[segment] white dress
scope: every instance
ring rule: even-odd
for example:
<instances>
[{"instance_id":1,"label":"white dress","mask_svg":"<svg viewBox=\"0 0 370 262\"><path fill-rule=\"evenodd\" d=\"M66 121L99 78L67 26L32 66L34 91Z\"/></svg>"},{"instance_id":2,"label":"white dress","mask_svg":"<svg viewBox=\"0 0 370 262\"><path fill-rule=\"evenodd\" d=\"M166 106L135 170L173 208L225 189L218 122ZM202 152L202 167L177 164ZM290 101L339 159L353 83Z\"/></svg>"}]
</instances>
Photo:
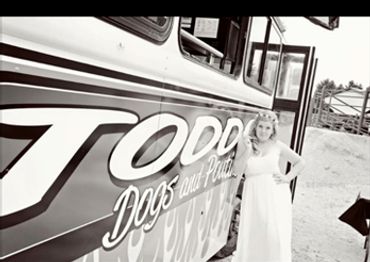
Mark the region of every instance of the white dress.
<instances>
[{"instance_id":1,"label":"white dress","mask_svg":"<svg viewBox=\"0 0 370 262\"><path fill-rule=\"evenodd\" d=\"M243 189L240 220L237 246L232 262L291 262L291 238L292 216L291 193L288 183L278 184L274 181L272 174L279 169L280 147L275 143L264 156L251 156L247 161L247 165L245 174L246 178Z\"/></svg>"}]
</instances>

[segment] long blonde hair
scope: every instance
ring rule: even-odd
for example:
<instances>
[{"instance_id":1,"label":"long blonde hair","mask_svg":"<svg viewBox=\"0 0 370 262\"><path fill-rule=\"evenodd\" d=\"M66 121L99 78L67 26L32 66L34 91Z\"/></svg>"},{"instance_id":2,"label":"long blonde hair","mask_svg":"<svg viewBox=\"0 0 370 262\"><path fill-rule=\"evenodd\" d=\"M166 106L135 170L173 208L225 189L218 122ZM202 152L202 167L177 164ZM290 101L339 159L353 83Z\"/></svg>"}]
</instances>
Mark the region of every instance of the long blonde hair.
<instances>
[{"instance_id":1,"label":"long blonde hair","mask_svg":"<svg viewBox=\"0 0 370 262\"><path fill-rule=\"evenodd\" d=\"M260 151L258 147L259 141L256 131L257 126L260 121L266 121L272 123L273 131L273 132L270 137L270 139L274 141L277 139L278 125L278 118L275 112L267 110L264 110L260 112L251 120L251 123L247 134L251 143L252 149L253 149L253 153L256 154L260 153Z\"/></svg>"}]
</instances>

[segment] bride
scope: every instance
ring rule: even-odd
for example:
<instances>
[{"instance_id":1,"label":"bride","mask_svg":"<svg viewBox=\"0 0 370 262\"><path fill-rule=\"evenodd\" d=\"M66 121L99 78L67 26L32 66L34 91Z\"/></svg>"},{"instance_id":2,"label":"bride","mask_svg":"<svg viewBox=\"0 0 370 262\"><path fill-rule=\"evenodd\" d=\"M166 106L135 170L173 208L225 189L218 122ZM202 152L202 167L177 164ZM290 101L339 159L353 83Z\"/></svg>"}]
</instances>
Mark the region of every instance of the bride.
<instances>
[{"instance_id":1,"label":"bride","mask_svg":"<svg viewBox=\"0 0 370 262\"><path fill-rule=\"evenodd\" d=\"M271 111L264 111L257 114L257 116L247 125L243 135L243 140L246 145L249 152L246 162L245 177L242 199L240 220L237 246L232 262L291 262L291 240L292 216L291 193L289 185L292 180L297 176L304 166L304 160L296 153L286 145L280 141L276 139L278 126L278 120L276 114ZM279 164L280 158L284 158L292 164L291 170L285 175L280 171Z\"/></svg>"}]
</instances>

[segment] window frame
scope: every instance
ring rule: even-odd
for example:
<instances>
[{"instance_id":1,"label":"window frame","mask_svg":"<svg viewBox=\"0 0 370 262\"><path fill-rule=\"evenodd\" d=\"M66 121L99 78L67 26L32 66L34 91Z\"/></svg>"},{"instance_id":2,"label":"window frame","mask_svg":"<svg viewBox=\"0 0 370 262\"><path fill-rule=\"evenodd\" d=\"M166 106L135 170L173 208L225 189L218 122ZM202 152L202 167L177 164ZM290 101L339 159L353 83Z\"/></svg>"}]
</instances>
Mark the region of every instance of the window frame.
<instances>
[{"instance_id":1,"label":"window frame","mask_svg":"<svg viewBox=\"0 0 370 262\"><path fill-rule=\"evenodd\" d=\"M270 17L265 17L267 18L267 22L265 30L264 43L254 42L250 42L250 35L252 30L253 24L253 17L250 17L249 23L248 34L246 38L245 54L244 61L243 80L247 85L264 93L273 97L278 83L279 77L280 65L281 61L282 53L284 42L284 38L282 35L281 29L279 25L275 25L276 22L274 18ZM279 55L278 53L277 71L275 74L275 84L272 89L272 90L262 84L265 70L264 69L269 46L280 46ZM260 65L258 69L258 74L257 81L247 76L249 62L254 56L254 51L252 51L257 49L262 50ZM273 43L269 43L270 37L272 31L270 30L274 30L280 38L280 44ZM247 53L250 45L252 45L249 54ZM263 47L261 48L257 48L257 46Z\"/></svg>"},{"instance_id":2,"label":"window frame","mask_svg":"<svg viewBox=\"0 0 370 262\"><path fill-rule=\"evenodd\" d=\"M142 16L104 16L99 18L113 25L138 36L152 42L156 44L163 44L168 38L171 32L173 24L173 17L169 17L163 26L158 25L146 18Z\"/></svg>"},{"instance_id":3,"label":"window frame","mask_svg":"<svg viewBox=\"0 0 370 262\"><path fill-rule=\"evenodd\" d=\"M208 69L235 79L240 76L241 72L243 57L243 51L245 44L245 39L244 35L246 34L249 21L249 19L245 20L245 17L241 16L237 18L235 17L225 17L221 16L217 17L199 16L194 16L189 24L189 30L194 30L194 25L196 21L196 18L211 18L209 19L217 18L219 19L217 31L221 29L221 19L225 19L222 22L228 21L230 23L228 28L226 41L223 43L225 44L223 52L220 51L206 42L190 33L186 30L182 28L182 21L183 17L180 17L179 22L178 34L179 36L178 44L183 57ZM234 59L232 60L228 60L229 45L233 44L235 42L231 42L229 33L231 33L232 28L235 28L236 26L238 31L237 38L237 42L235 48L232 50ZM204 59L200 59L193 53L188 52L185 48L184 40L192 42L194 51L204 49L198 53L202 53L205 57ZM224 70L226 62L230 62L230 72ZM212 64L211 59L220 59L219 63ZM220 41L219 34L217 32L216 41ZM233 19L239 19L238 25ZM222 53L222 57L218 55Z\"/></svg>"}]
</instances>

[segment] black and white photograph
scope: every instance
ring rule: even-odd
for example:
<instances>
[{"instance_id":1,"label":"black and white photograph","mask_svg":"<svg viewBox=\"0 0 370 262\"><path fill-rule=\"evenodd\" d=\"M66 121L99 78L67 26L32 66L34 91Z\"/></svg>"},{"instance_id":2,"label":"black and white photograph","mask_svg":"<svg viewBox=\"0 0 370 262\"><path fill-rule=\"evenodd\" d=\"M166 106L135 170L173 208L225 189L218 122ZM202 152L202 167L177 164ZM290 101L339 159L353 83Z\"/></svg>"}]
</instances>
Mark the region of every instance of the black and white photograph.
<instances>
[{"instance_id":1,"label":"black and white photograph","mask_svg":"<svg viewBox=\"0 0 370 262\"><path fill-rule=\"evenodd\" d=\"M370 16L72 16L1 16L0 24L0 261L156 262L370 262Z\"/></svg>"}]
</instances>

